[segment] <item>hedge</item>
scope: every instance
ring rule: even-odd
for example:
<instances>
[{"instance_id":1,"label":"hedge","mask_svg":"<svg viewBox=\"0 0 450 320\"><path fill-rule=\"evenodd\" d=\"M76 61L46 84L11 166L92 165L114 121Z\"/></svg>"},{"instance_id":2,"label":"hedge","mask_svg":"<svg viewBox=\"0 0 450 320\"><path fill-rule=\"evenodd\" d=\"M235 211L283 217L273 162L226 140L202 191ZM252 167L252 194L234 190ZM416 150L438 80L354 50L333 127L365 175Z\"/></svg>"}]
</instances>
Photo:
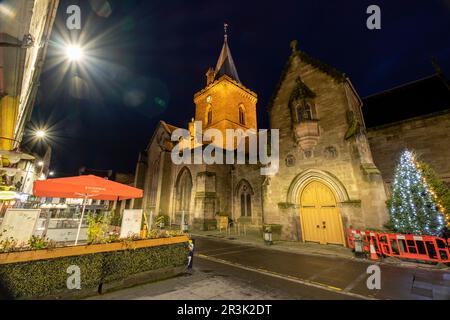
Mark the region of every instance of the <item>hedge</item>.
<instances>
[{"instance_id":1,"label":"hedge","mask_svg":"<svg viewBox=\"0 0 450 320\"><path fill-rule=\"evenodd\" d=\"M44 260L0 265L0 298L7 299L23 299L44 298L50 296L88 295L96 292L102 284L126 279L130 276L145 272L168 268L180 267L187 264L188 247L187 243L179 243L170 245L109 252L105 252ZM81 290L68 290L66 284L68 277L67 268L72 265L80 266L81 274Z\"/></svg>"}]
</instances>

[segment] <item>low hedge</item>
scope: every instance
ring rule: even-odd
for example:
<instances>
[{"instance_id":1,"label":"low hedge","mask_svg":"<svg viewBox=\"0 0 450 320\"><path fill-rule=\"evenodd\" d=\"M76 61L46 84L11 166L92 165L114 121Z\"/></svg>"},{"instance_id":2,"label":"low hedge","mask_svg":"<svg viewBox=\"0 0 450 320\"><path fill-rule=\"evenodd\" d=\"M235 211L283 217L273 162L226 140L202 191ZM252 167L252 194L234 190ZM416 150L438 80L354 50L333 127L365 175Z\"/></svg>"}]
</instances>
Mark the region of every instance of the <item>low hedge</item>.
<instances>
[{"instance_id":1,"label":"low hedge","mask_svg":"<svg viewBox=\"0 0 450 320\"><path fill-rule=\"evenodd\" d=\"M98 253L26 262L0 265L0 298L7 299L19 299L42 298L50 296L79 296L88 295L96 292L101 285L119 280L123 280L130 276L145 272L174 267L180 267L187 264L188 247L187 243L180 243L171 245ZM67 270L70 265L77 265L81 271L81 290L69 290L66 283L69 276Z\"/></svg>"}]
</instances>

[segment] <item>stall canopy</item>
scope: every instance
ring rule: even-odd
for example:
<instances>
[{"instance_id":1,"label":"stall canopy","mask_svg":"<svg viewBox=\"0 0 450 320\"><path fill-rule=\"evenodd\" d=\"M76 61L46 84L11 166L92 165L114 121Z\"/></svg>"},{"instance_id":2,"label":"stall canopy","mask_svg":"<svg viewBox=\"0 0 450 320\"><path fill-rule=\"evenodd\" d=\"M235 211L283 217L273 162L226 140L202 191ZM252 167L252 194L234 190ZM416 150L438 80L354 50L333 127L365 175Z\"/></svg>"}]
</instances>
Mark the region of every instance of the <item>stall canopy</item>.
<instances>
[{"instance_id":1,"label":"stall canopy","mask_svg":"<svg viewBox=\"0 0 450 320\"><path fill-rule=\"evenodd\" d=\"M75 242L75 245L77 245L82 223L84 216L87 199L100 200L108 200L112 201L117 200L125 200L139 198L143 198L143 192L142 190L92 175L88 175L84 176L80 176L64 178L50 179L42 181L37 181L34 183L33 194L38 197L65 198L84 198L81 217Z\"/></svg>"},{"instance_id":2,"label":"stall canopy","mask_svg":"<svg viewBox=\"0 0 450 320\"><path fill-rule=\"evenodd\" d=\"M84 176L80 176L65 178L50 179L42 181L37 181L34 183L33 194L38 197L67 198L85 198L97 200L124 200L138 198L142 198L144 194L142 190L92 175L88 175Z\"/></svg>"}]
</instances>

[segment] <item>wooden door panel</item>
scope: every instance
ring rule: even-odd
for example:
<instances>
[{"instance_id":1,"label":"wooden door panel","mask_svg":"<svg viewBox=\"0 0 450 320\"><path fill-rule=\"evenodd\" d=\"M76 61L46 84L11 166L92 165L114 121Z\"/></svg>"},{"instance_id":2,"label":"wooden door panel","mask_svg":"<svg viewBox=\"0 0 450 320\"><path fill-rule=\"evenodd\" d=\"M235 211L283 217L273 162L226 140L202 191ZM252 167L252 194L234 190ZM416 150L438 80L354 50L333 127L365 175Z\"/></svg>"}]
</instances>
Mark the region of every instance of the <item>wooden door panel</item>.
<instances>
[{"instance_id":1,"label":"wooden door panel","mask_svg":"<svg viewBox=\"0 0 450 320\"><path fill-rule=\"evenodd\" d=\"M326 243L335 244L344 244L342 236L342 223L341 218L334 194L329 187L319 182L315 181L307 185L303 191L300 200L301 207L302 231L303 237L305 241L311 241L326 244Z\"/></svg>"},{"instance_id":2,"label":"wooden door panel","mask_svg":"<svg viewBox=\"0 0 450 320\"><path fill-rule=\"evenodd\" d=\"M321 242L321 230L316 227L319 223L317 212L318 211L314 208L303 208L302 210L302 214L304 230L304 235L305 241Z\"/></svg>"}]
</instances>

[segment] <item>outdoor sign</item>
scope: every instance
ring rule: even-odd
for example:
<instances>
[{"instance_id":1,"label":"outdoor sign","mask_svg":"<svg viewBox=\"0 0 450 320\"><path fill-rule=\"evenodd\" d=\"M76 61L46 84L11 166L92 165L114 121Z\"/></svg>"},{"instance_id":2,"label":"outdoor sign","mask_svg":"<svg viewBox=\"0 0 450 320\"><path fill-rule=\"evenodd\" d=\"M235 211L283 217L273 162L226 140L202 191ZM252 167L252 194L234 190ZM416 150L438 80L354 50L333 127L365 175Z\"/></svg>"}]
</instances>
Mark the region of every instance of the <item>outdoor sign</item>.
<instances>
[{"instance_id":1,"label":"outdoor sign","mask_svg":"<svg viewBox=\"0 0 450 320\"><path fill-rule=\"evenodd\" d=\"M124 211L121 228L120 237L121 238L125 238L136 235L138 236L140 235L142 219L142 213L143 213L142 209L126 209Z\"/></svg>"},{"instance_id":2,"label":"outdoor sign","mask_svg":"<svg viewBox=\"0 0 450 320\"><path fill-rule=\"evenodd\" d=\"M7 210L1 226L0 227L0 241L8 238L12 238L18 242L19 244L23 243L27 243L33 234L35 227L40 215L41 209L17 209L9 208Z\"/></svg>"}]
</instances>

